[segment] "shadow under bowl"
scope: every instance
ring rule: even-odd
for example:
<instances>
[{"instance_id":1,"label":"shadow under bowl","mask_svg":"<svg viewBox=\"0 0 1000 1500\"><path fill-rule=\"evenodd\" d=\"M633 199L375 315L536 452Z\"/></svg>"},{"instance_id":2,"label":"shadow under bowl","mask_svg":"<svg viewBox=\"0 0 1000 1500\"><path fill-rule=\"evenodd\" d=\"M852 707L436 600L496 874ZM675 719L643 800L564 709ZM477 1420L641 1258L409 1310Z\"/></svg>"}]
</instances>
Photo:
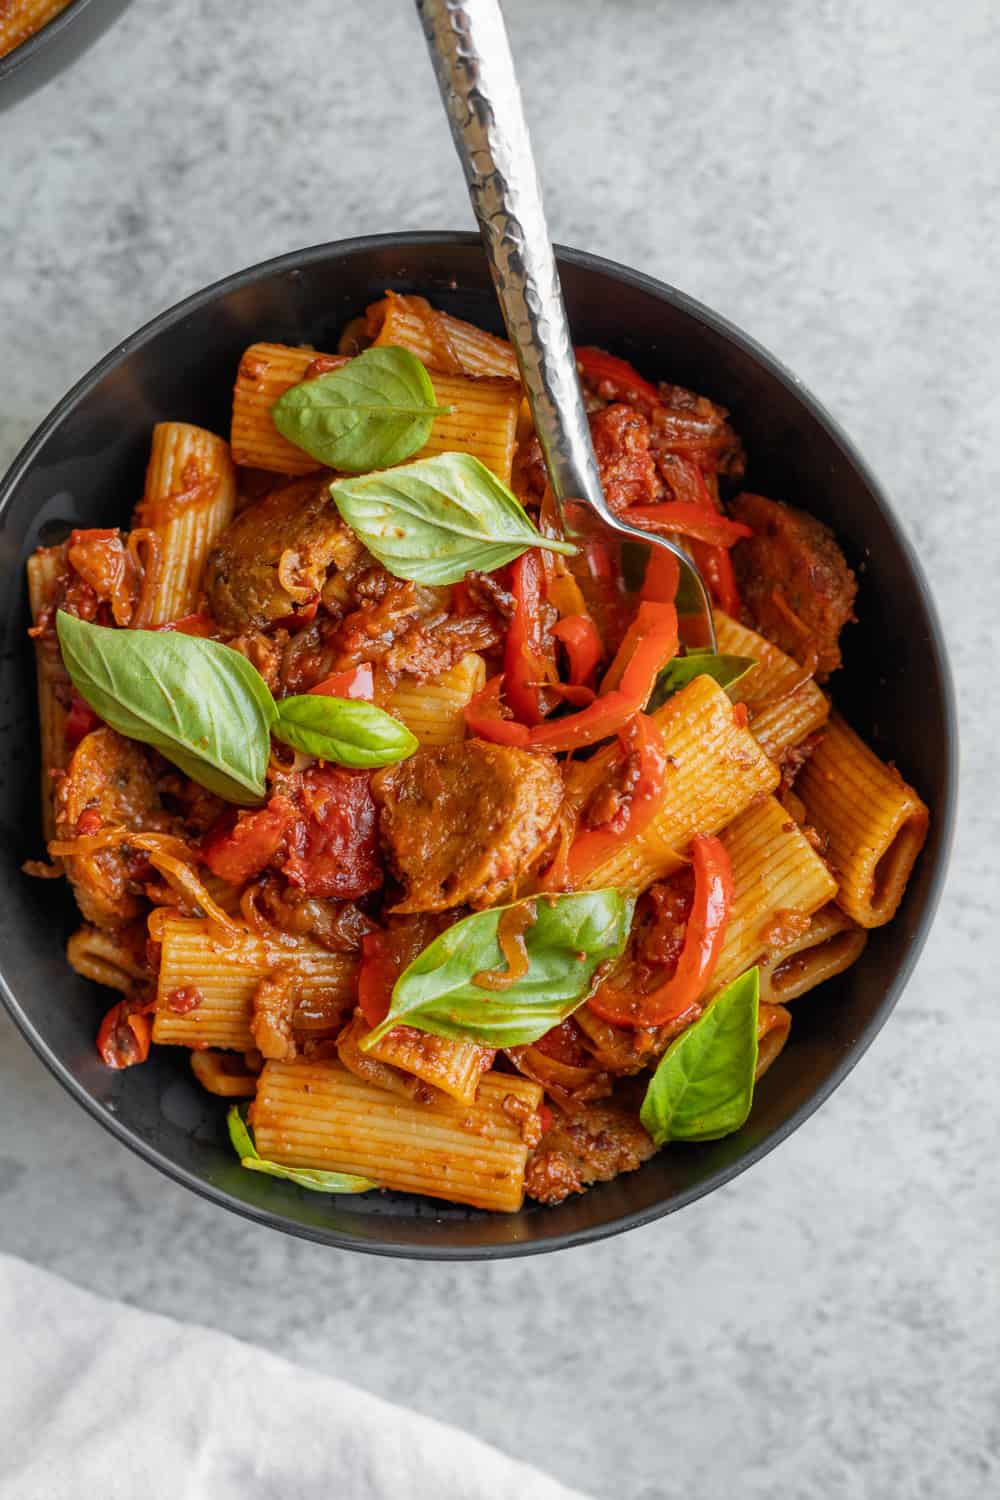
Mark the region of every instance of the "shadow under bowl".
<instances>
[{"instance_id":1,"label":"shadow under bowl","mask_svg":"<svg viewBox=\"0 0 1000 1500\"><path fill-rule=\"evenodd\" d=\"M153 1165L209 1199L256 1221L333 1246L428 1259L492 1258L540 1252L599 1239L668 1214L734 1178L804 1122L850 1071L882 1026L908 978L930 924L944 872L953 816L956 752L955 712L943 641L925 579L884 495L850 443L802 386L759 346L715 314L661 282L583 252L559 250L563 289L575 338L631 358L645 374L688 386L726 405L749 453L748 487L801 505L833 526L860 578L859 623L845 632L845 666L833 684L837 703L856 728L919 789L932 810L931 833L895 922L874 933L859 964L796 1006L791 1041L759 1087L751 1116L740 1132L712 1144L671 1146L642 1168L552 1209L533 1205L514 1215L495 1215L393 1193L346 1199L322 1196L240 1169L226 1138L223 1103L197 1088L183 1053L161 1047L144 1066L113 1073L98 1060L93 1037L108 995L69 970L62 943L79 919L63 885L28 879L19 871L22 860L42 853L37 810L37 743L24 562L55 524L121 525L142 490L151 426L162 419L188 420L227 433L233 380L242 350L259 339L334 348L340 327L388 288L422 294L454 314L501 332L498 310L478 238L472 234L425 233L369 237L297 252L231 276L161 315L115 350L69 393L18 456L0 488L0 568L4 645L0 668L0 815L5 837L0 889L0 980L11 1015L40 1057L94 1118Z\"/></svg>"}]
</instances>

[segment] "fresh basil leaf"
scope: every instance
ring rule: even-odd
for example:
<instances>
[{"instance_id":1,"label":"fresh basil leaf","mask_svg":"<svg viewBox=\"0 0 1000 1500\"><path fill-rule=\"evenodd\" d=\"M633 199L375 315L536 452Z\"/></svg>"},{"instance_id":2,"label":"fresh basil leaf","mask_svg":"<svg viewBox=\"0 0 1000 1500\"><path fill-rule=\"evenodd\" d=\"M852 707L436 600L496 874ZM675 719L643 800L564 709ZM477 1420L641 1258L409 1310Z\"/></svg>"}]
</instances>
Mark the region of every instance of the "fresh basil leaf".
<instances>
[{"instance_id":1,"label":"fresh basil leaf","mask_svg":"<svg viewBox=\"0 0 1000 1500\"><path fill-rule=\"evenodd\" d=\"M473 983L474 975L507 967L496 934L506 906L474 913L442 932L405 970L394 986L390 1009L384 1021L360 1042L364 1050L400 1022L445 1037L501 1048L533 1042L577 1009L592 991L596 966L622 954L629 932L635 902L612 889L533 898L538 916L523 935L529 962L527 973L505 990L489 990Z\"/></svg>"},{"instance_id":2,"label":"fresh basil leaf","mask_svg":"<svg viewBox=\"0 0 1000 1500\"><path fill-rule=\"evenodd\" d=\"M270 752L269 730L277 711L264 679L240 653L220 643L172 631L159 632L97 626L61 611L57 614L57 631L63 659L75 689L105 722L123 735L154 747L191 779L230 802L245 806L262 800L266 793L265 774Z\"/></svg>"},{"instance_id":3,"label":"fresh basil leaf","mask_svg":"<svg viewBox=\"0 0 1000 1500\"><path fill-rule=\"evenodd\" d=\"M286 1179L304 1188L327 1193L362 1193L378 1187L376 1183L364 1177L315 1169L287 1167L260 1157L239 1106L233 1105L227 1113L227 1124L231 1142L244 1168Z\"/></svg>"},{"instance_id":4,"label":"fresh basil leaf","mask_svg":"<svg viewBox=\"0 0 1000 1500\"><path fill-rule=\"evenodd\" d=\"M759 993L759 970L753 967L726 987L697 1021L675 1039L664 1053L648 1086L640 1113L641 1123L658 1146L670 1140L705 1141L719 1138L738 1130L748 1117L752 1103L757 1055L757 1036Z\"/></svg>"},{"instance_id":5,"label":"fresh basil leaf","mask_svg":"<svg viewBox=\"0 0 1000 1500\"><path fill-rule=\"evenodd\" d=\"M387 346L367 349L339 368L289 388L270 409L274 425L283 436L325 466L354 473L384 468L403 462L427 443L435 416L451 409L437 405L434 387L422 362L405 348Z\"/></svg>"},{"instance_id":6,"label":"fresh basil leaf","mask_svg":"<svg viewBox=\"0 0 1000 1500\"><path fill-rule=\"evenodd\" d=\"M419 741L404 724L382 709L369 702L319 694L306 694L282 699L277 705L277 719L270 730L275 737L296 749L334 763L354 768L372 768L385 766L407 758L418 749Z\"/></svg>"},{"instance_id":7,"label":"fresh basil leaf","mask_svg":"<svg viewBox=\"0 0 1000 1500\"><path fill-rule=\"evenodd\" d=\"M471 570L491 571L513 560L534 545L571 556L577 550L570 542L541 536L512 492L478 459L469 454L449 452L355 479L333 481L329 491L341 515L373 554L394 576L428 585L457 583Z\"/></svg>"},{"instance_id":8,"label":"fresh basil leaf","mask_svg":"<svg viewBox=\"0 0 1000 1500\"><path fill-rule=\"evenodd\" d=\"M702 674L710 676L724 689L728 689L743 678L758 662L754 659L735 655L717 654L703 649L693 650L689 648L686 655L673 658L660 673L646 708L648 713L661 706L674 693L687 685Z\"/></svg>"}]
</instances>

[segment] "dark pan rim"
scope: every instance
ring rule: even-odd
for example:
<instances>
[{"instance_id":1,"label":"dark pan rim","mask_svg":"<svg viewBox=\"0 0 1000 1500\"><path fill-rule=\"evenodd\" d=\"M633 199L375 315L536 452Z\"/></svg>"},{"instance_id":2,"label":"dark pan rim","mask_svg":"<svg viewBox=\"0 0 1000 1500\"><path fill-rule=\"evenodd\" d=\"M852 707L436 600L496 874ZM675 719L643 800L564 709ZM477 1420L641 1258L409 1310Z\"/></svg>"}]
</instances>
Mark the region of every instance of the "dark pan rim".
<instances>
[{"instance_id":1,"label":"dark pan rim","mask_svg":"<svg viewBox=\"0 0 1000 1500\"><path fill-rule=\"evenodd\" d=\"M82 11L91 4L93 0L70 0L70 4L0 60L0 85L20 67L27 63L58 35L69 27Z\"/></svg>"},{"instance_id":2,"label":"dark pan rim","mask_svg":"<svg viewBox=\"0 0 1000 1500\"><path fill-rule=\"evenodd\" d=\"M900 967L867 1025L820 1086L770 1135L701 1182L660 1202L601 1224L532 1241L470 1246L392 1245L369 1237L305 1225L275 1210L260 1209L216 1187L171 1160L95 1101L57 1057L23 1010L0 971L0 995L19 1030L48 1069L95 1120L132 1151L179 1184L250 1221L339 1249L421 1261L479 1261L535 1255L592 1243L659 1220L727 1184L763 1158L810 1118L856 1066L888 1019L918 961L939 904L953 838L957 792L958 731L955 692L939 617L923 568L884 491L845 432L796 376L757 342L710 308L660 280L590 253L556 245L560 261L603 274L666 301L744 351L786 387L836 443L872 493L913 578L928 631L931 656L940 684L947 731L941 750L945 771L934 864L916 931ZM0 516L44 443L94 385L133 351L223 294L237 291L266 276L302 269L332 256L430 246L457 248L479 247L479 235L460 231L412 231L350 238L283 254L218 280L157 315L111 351L72 387L21 449L0 484Z\"/></svg>"}]
</instances>

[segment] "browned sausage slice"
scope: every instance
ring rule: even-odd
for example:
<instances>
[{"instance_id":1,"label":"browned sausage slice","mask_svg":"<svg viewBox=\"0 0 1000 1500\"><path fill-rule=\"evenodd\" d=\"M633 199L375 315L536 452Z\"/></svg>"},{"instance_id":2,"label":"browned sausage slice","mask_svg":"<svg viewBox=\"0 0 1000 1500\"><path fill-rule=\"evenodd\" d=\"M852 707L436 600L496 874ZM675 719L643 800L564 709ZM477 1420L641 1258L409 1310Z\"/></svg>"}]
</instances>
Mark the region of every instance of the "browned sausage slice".
<instances>
[{"instance_id":1,"label":"browned sausage slice","mask_svg":"<svg viewBox=\"0 0 1000 1500\"><path fill-rule=\"evenodd\" d=\"M526 875L535 868L550 846L564 788L555 757L475 740L418 751L411 759L376 774L371 787L380 808L381 835L393 868L405 888L404 899L393 908L396 912L432 912L465 905L483 909L509 898Z\"/></svg>"},{"instance_id":2,"label":"browned sausage slice","mask_svg":"<svg viewBox=\"0 0 1000 1500\"><path fill-rule=\"evenodd\" d=\"M814 656L816 677L822 681L841 665L839 631L852 618L857 582L829 528L803 510L754 494L742 493L728 506L731 516L751 527L755 536L738 543L733 550L733 562L749 622L771 641L803 664Z\"/></svg>"},{"instance_id":3,"label":"browned sausage slice","mask_svg":"<svg viewBox=\"0 0 1000 1500\"><path fill-rule=\"evenodd\" d=\"M132 831L165 831L171 827L171 819L161 806L148 751L106 727L87 733L74 752L56 793L56 830L58 839L72 839L82 832L98 833L102 828L123 826ZM100 927L117 927L135 918L146 906L138 891L136 876L147 864L124 844L66 858L65 867L84 919ZM79 822L85 813L91 815L82 829Z\"/></svg>"},{"instance_id":4,"label":"browned sausage slice","mask_svg":"<svg viewBox=\"0 0 1000 1500\"><path fill-rule=\"evenodd\" d=\"M279 488L241 512L221 536L206 562L205 586L212 615L225 630L242 631L250 627L259 629L292 615L294 608L319 592L331 568L344 569L360 555L361 545L339 516L329 496L330 475L307 477Z\"/></svg>"},{"instance_id":5,"label":"browned sausage slice","mask_svg":"<svg viewBox=\"0 0 1000 1500\"><path fill-rule=\"evenodd\" d=\"M634 1112L614 1103L599 1102L580 1105L571 1116L553 1111L554 1122L530 1157L526 1170L525 1187L529 1196L544 1203L554 1204L596 1182L608 1181L620 1173L635 1170L655 1153L656 1148Z\"/></svg>"}]
</instances>

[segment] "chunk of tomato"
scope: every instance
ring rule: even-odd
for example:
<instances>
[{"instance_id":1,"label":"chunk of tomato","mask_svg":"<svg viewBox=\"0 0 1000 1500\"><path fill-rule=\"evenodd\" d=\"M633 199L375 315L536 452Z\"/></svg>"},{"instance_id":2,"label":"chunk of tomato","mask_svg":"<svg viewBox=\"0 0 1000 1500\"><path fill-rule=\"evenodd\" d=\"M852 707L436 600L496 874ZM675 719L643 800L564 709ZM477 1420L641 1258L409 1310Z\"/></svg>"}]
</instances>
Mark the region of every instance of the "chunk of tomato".
<instances>
[{"instance_id":1,"label":"chunk of tomato","mask_svg":"<svg viewBox=\"0 0 1000 1500\"><path fill-rule=\"evenodd\" d=\"M378 842L377 809L371 793L369 773L330 766L317 766L303 773L300 799L304 815L291 832L289 843L290 852L282 867L287 879L305 890L310 896L351 901L379 888L383 881Z\"/></svg>"},{"instance_id":2,"label":"chunk of tomato","mask_svg":"<svg viewBox=\"0 0 1000 1500\"><path fill-rule=\"evenodd\" d=\"M232 809L220 816L204 836L201 848L202 858L214 875L235 885L240 885L261 872L275 859L293 827L300 818L298 809L290 798L279 794L270 799L267 806L257 811L238 814Z\"/></svg>"}]
</instances>

